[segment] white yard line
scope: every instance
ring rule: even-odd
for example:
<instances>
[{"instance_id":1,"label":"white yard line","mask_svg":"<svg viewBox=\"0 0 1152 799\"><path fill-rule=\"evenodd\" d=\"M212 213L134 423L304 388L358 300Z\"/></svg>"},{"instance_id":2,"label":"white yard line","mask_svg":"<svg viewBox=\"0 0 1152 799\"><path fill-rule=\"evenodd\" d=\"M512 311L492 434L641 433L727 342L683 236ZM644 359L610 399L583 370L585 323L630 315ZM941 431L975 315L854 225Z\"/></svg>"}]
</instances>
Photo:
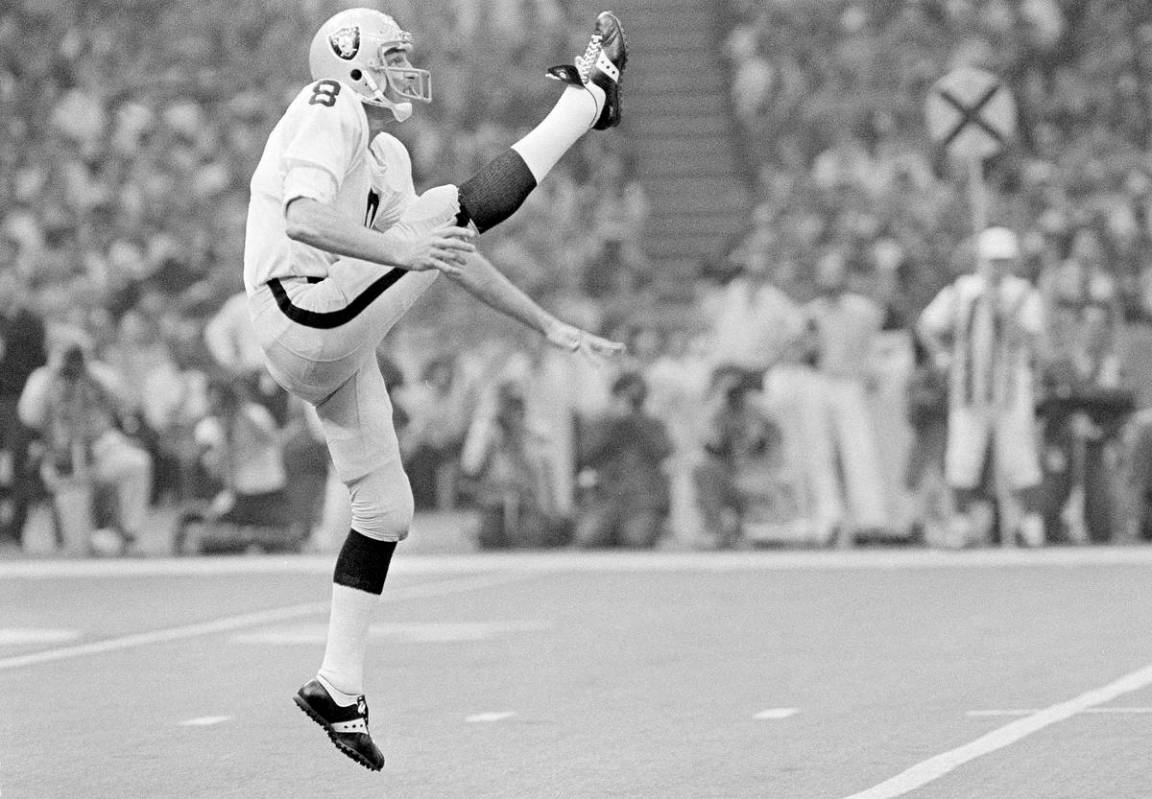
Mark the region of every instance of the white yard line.
<instances>
[{"instance_id":1,"label":"white yard line","mask_svg":"<svg viewBox=\"0 0 1152 799\"><path fill-rule=\"evenodd\" d=\"M59 644L75 640L81 637L81 631L70 629L30 628L0 628L0 646L13 646L35 644Z\"/></svg>"},{"instance_id":2,"label":"white yard line","mask_svg":"<svg viewBox=\"0 0 1152 799\"><path fill-rule=\"evenodd\" d=\"M234 717L226 714L221 716L208 716L192 718L179 722L179 726L194 727L199 727L212 726L229 721Z\"/></svg>"},{"instance_id":3,"label":"white yard line","mask_svg":"<svg viewBox=\"0 0 1152 799\"><path fill-rule=\"evenodd\" d=\"M8 670L57 661L183 640L284 621L327 612L329 608L329 601L305 603L242 614L201 622L50 649L0 659L0 671ZM383 602L398 602L413 599L446 595L498 586L524 579L524 575L506 574L492 574L457 580L445 581L422 585L400 587L386 591L382 597Z\"/></svg>"},{"instance_id":4,"label":"white yard line","mask_svg":"<svg viewBox=\"0 0 1152 799\"><path fill-rule=\"evenodd\" d=\"M1101 687L1090 690L1069 700L1038 710L994 730L966 744L918 763L899 774L864 791L852 794L844 799L891 799L905 795L944 776L961 766L976 759L1009 746L1033 734L1078 714L1090 711L1119 697L1152 685L1152 663Z\"/></svg>"},{"instance_id":5,"label":"white yard line","mask_svg":"<svg viewBox=\"0 0 1152 799\"><path fill-rule=\"evenodd\" d=\"M514 716L516 712L510 711L496 711L494 712L487 712L470 715L465 718L465 721L471 723L489 723L502 721Z\"/></svg>"},{"instance_id":6,"label":"white yard line","mask_svg":"<svg viewBox=\"0 0 1152 799\"><path fill-rule=\"evenodd\" d=\"M771 708L758 713L753 717L758 720L782 720L797 714L800 710L797 708Z\"/></svg>"},{"instance_id":7,"label":"white yard line","mask_svg":"<svg viewBox=\"0 0 1152 799\"><path fill-rule=\"evenodd\" d=\"M1016 716L1026 716L1041 712L1036 709L989 709L985 710L975 710L967 711L965 715L969 717L993 717ZM1152 707L1097 707L1085 709L1082 713L1087 714L1107 714L1131 715L1152 714Z\"/></svg>"}]
</instances>

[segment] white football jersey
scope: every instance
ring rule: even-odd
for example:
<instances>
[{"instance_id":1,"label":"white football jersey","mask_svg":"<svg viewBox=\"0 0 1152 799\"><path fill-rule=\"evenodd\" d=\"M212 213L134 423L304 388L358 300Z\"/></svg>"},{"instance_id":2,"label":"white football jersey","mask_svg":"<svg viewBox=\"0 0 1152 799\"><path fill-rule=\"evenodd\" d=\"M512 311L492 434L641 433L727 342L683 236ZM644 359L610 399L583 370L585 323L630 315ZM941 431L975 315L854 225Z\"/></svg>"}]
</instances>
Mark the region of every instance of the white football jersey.
<instances>
[{"instance_id":1,"label":"white football jersey","mask_svg":"<svg viewBox=\"0 0 1152 799\"><path fill-rule=\"evenodd\" d=\"M333 79L312 82L297 95L271 133L251 181L244 256L244 284L249 295L270 279L297 276L326 277L337 256L287 237L284 209L295 199L310 198L329 205L344 216L382 230L398 220L415 195L409 155L403 144L389 134L380 134L371 142L367 117L356 92Z\"/></svg>"}]
</instances>

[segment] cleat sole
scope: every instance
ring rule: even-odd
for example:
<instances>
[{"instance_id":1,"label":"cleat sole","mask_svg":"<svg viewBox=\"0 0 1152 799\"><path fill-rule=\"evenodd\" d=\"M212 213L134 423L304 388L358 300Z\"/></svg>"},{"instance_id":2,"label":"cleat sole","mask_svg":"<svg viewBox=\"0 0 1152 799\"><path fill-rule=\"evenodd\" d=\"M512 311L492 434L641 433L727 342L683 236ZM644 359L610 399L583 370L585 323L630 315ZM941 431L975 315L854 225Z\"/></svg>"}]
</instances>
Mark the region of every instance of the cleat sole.
<instances>
[{"instance_id":1,"label":"cleat sole","mask_svg":"<svg viewBox=\"0 0 1152 799\"><path fill-rule=\"evenodd\" d=\"M324 729L333 745L342 753L370 771L380 771L382 767L378 767L368 761L360 754L340 741L336 733L332 731L330 725L320 716L303 700L298 696L294 696L293 700L299 709L318 725Z\"/></svg>"}]
</instances>

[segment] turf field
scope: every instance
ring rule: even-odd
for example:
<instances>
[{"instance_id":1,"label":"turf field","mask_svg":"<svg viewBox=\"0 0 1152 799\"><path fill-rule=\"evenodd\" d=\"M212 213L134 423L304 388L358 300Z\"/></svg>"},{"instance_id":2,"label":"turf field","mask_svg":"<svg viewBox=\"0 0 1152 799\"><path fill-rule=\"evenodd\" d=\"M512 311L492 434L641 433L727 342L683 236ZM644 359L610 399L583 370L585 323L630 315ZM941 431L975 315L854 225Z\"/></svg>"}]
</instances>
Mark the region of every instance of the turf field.
<instances>
[{"instance_id":1,"label":"turf field","mask_svg":"<svg viewBox=\"0 0 1152 799\"><path fill-rule=\"evenodd\" d=\"M7 797L269 797L526 797L771 797L781 799L876 799L900 796L973 799L1148 798L1152 790L1152 549L1065 549L939 553L915 551L467 555L398 555L373 632L367 679L373 729L390 762L376 775L346 760L290 701L296 686L312 674L322 654L330 556L100 561L14 560L0 563L0 792Z\"/></svg>"}]
</instances>

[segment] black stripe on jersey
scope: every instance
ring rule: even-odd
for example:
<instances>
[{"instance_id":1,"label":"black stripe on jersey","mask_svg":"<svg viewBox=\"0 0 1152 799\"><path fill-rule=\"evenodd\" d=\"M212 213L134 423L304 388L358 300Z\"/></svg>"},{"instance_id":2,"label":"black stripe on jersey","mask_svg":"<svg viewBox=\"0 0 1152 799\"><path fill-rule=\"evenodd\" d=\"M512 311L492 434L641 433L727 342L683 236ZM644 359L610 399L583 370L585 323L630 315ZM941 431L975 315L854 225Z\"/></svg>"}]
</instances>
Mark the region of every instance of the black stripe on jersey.
<instances>
[{"instance_id":1,"label":"black stripe on jersey","mask_svg":"<svg viewBox=\"0 0 1152 799\"><path fill-rule=\"evenodd\" d=\"M371 284L345 307L334 311L322 312L305 309L293 304L279 278L268 280L268 285L281 311L291 320L303 326L320 329L332 329L348 323L363 311L377 298L406 274L406 270L395 268Z\"/></svg>"}]
</instances>

